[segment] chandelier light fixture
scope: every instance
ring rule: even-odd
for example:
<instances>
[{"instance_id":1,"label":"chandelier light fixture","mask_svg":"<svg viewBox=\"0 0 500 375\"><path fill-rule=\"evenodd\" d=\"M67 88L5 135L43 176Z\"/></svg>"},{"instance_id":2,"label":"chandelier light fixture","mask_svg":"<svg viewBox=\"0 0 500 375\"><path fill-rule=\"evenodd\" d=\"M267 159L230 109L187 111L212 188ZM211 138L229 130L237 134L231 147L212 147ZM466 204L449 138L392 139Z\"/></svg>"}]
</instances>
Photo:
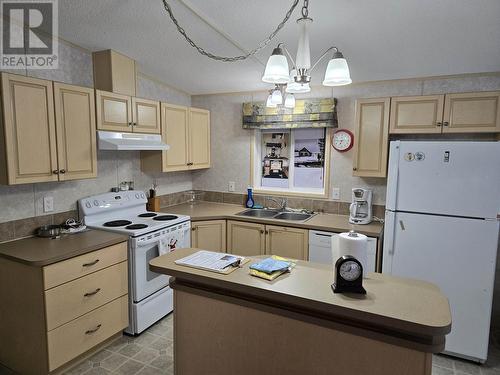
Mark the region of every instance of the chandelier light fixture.
<instances>
[{"instance_id":1,"label":"chandelier light fixture","mask_svg":"<svg viewBox=\"0 0 500 375\"><path fill-rule=\"evenodd\" d=\"M279 43L272 53L267 62L262 78L263 82L274 84L275 88L271 91L267 101L268 107L275 107L283 104L288 108L292 108L296 105L294 94L306 93L310 91L311 73L318 64L329 52L333 54L327 65L322 84L326 86L342 86L352 83L349 68L346 60L338 48L334 46L328 47L315 63L311 65L309 36L309 28L313 20L308 17L309 0L304 0L301 12L302 17L297 20L299 27L299 38L295 61L283 43ZM254 55L269 44L290 18L300 0L295 0L283 19L268 37L260 42L255 48L242 55L229 57L217 55L207 51L198 45L191 39L175 17L167 0L162 0L165 10L181 35L185 38L187 42L201 54L213 60L225 62L233 62L245 60ZM293 65L290 71L287 55Z\"/></svg>"}]
</instances>

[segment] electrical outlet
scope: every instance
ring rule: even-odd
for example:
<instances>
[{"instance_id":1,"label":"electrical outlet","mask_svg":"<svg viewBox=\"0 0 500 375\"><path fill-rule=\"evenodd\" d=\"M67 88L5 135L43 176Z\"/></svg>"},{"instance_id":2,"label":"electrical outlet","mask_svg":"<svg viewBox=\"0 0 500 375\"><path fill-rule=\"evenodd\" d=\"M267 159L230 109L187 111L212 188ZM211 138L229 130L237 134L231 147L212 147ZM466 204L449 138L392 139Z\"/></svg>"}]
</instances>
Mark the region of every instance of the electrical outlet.
<instances>
[{"instance_id":1,"label":"electrical outlet","mask_svg":"<svg viewBox=\"0 0 500 375\"><path fill-rule=\"evenodd\" d=\"M230 192L234 192L235 190L235 182L233 181L229 181L228 184L228 191Z\"/></svg>"},{"instance_id":2,"label":"electrical outlet","mask_svg":"<svg viewBox=\"0 0 500 375\"><path fill-rule=\"evenodd\" d=\"M332 199L335 200L340 200L340 188L338 187L333 187L332 190Z\"/></svg>"},{"instance_id":3,"label":"electrical outlet","mask_svg":"<svg viewBox=\"0 0 500 375\"><path fill-rule=\"evenodd\" d=\"M54 198L51 196L45 196L43 199L43 208L44 212L50 212L54 211Z\"/></svg>"}]
</instances>

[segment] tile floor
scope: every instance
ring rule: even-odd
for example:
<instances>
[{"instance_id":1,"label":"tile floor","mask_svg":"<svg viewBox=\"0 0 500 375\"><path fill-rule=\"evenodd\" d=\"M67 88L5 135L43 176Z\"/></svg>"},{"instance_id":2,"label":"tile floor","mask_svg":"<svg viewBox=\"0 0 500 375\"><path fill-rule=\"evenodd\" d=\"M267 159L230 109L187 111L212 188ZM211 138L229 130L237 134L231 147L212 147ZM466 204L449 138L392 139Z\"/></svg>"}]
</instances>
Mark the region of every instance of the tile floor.
<instances>
[{"instance_id":1,"label":"tile floor","mask_svg":"<svg viewBox=\"0 0 500 375\"><path fill-rule=\"evenodd\" d=\"M67 371L65 375L94 375L109 374L138 375L173 375L173 316L172 313L137 337L124 336L77 366ZM480 365L443 355L434 355L432 375L500 375L500 329L492 334L489 358L486 364ZM0 366L0 375L13 374Z\"/></svg>"}]
</instances>

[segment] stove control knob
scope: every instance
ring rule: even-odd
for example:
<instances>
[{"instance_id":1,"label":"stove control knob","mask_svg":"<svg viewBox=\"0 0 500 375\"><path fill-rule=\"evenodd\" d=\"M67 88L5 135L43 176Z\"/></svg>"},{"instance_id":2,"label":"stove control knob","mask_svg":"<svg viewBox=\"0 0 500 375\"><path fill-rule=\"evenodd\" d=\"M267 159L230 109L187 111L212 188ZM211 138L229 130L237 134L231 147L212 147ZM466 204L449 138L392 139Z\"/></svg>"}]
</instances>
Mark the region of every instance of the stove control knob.
<instances>
[{"instance_id":1,"label":"stove control knob","mask_svg":"<svg viewBox=\"0 0 500 375\"><path fill-rule=\"evenodd\" d=\"M88 200L85 204L85 205L87 208L91 208L92 205L91 204Z\"/></svg>"},{"instance_id":2,"label":"stove control knob","mask_svg":"<svg viewBox=\"0 0 500 375\"><path fill-rule=\"evenodd\" d=\"M141 193L140 197L141 195L141 198L145 198L145 197L144 193Z\"/></svg>"},{"instance_id":3,"label":"stove control knob","mask_svg":"<svg viewBox=\"0 0 500 375\"><path fill-rule=\"evenodd\" d=\"M135 195L136 199L139 199L140 197L139 193L136 193Z\"/></svg>"},{"instance_id":4,"label":"stove control knob","mask_svg":"<svg viewBox=\"0 0 500 375\"><path fill-rule=\"evenodd\" d=\"M94 202L94 206L98 206L99 204L98 200L94 200L93 204Z\"/></svg>"}]
</instances>

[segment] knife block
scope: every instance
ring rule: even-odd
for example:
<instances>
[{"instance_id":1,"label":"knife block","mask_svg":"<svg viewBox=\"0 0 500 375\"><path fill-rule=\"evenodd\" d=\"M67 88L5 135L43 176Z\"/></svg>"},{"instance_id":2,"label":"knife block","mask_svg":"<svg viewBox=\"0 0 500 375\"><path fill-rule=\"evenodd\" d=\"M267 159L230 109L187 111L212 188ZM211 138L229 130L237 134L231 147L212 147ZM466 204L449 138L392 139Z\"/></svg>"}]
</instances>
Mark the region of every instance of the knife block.
<instances>
[{"instance_id":1,"label":"knife block","mask_svg":"<svg viewBox=\"0 0 500 375\"><path fill-rule=\"evenodd\" d=\"M146 207L148 211L152 211L156 212L160 211L160 198L158 197L154 197L152 198L148 198L148 203L147 201Z\"/></svg>"}]
</instances>

